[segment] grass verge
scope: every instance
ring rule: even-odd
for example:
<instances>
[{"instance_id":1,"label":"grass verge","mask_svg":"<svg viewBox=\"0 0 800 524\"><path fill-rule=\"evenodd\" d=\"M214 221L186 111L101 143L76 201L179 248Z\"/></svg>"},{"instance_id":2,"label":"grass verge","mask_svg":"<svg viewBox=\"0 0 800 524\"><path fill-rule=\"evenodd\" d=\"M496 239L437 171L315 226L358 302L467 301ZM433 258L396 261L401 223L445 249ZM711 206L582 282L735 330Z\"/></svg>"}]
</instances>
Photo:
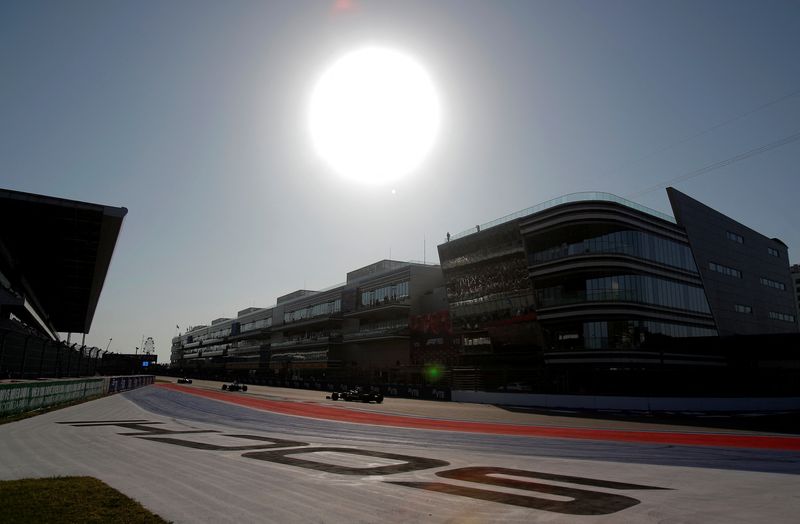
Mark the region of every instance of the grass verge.
<instances>
[{"instance_id":1,"label":"grass verge","mask_svg":"<svg viewBox=\"0 0 800 524\"><path fill-rule=\"evenodd\" d=\"M90 477L57 477L42 479L27 479L8 481L0 481L0 508L2 508L2 522L6 524L47 522L56 524L63 523L100 523L113 522L117 524L140 523L145 524L166 523L167 521L145 509L142 505L97 479Z\"/></svg>"}]
</instances>

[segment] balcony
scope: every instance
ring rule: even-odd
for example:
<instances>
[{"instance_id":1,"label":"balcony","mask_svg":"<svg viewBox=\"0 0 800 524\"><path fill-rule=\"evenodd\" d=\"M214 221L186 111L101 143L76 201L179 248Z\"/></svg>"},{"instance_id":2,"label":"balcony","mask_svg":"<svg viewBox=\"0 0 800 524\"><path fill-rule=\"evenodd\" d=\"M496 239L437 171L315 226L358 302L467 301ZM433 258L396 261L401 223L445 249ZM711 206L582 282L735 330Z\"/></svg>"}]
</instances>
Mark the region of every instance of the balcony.
<instances>
[{"instance_id":1,"label":"balcony","mask_svg":"<svg viewBox=\"0 0 800 524\"><path fill-rule=\"evenodd\" d=\"M389 318L401 316L407 318L410 310L410 301L407 297L401 300L385 300L369 305L359 305L357 310L344 315L349 318Z\"/></svg>"},{"instance_id":2,"label":"balcony","mask_svg":"<svg viewBox=\"0 0 800 524\"><path fill-rule=\"evenodd\" d=\"M406 321L392 326L386 326L359 330L358 332L345 334L343 338L345 342L351 342L393 338L407 339L410 335L409 327Z\"/></svg>"},{"instance_id":3,"label":"balcony","mask_svg":"<svg viewBox=\"0 0 800 524\"><path fill-rule=\"evenodd\" d=\"M271 349L293 348L314 347L320 347L341 342L342 338L341 334L332 334L334 335L306 337L279 341L270 343Z\"/></svg>"},{"instance_id":4,"label":"balcony","mask_svg":"<svg viewBox=\"0 0 800 524\"><path fill-rule=\"evenodd\" d=\"M311 326L334 325L341 323L342 319L341 315L337 313L338 314L324 315L285 323L283 326L279 326L278 329L281 329L285 332L290 332L300 330L304 330Z\"/></svg>"}]
</instances>

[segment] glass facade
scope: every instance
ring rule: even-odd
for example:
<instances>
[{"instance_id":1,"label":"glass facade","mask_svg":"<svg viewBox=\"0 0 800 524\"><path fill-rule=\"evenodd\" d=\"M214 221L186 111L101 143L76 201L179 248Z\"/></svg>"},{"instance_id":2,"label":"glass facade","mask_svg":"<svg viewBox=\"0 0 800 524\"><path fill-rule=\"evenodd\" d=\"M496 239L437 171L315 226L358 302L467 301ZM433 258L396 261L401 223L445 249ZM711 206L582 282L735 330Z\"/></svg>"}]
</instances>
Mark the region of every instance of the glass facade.
<instances>
[{"instance_id":1,"label":"glass facade","mask_svg":"<svg viewBox=\"0 0 800 524\"><path fill-rule=\"evenodd\" d=\"M549 234L550 243L545 240L546 247L537 239L531 240L528 256L530 265L576 256L591 254L622 254L690 271L698 272L689 246L657 235L635 230L620 230L601 234L583 235L585 238L574 239L575 233L565 229L560 239L557 235Z\"/></svg>"},{"instance_id":2,"label":"glass facade","mask_svg":"<svg viewBox=\"0 0 800 524\"><path fill-rule=\"evenodd\" d=\"M373 306L383 304L389 302L401 301L409 296L409 281L404 281L378 288L361 291L361 305L366 306Z\"/></svg>"},{"instance_id":3,"label":"glass facade","mask_svg":"<svg viewBox=\"0 0 800 524\"><path fill-rule=\"evenodd\" d=\"M341 299L336 299L331 301L310 306L292 311L284 312L284 323L290 323L322 316L329 316L341 311Z\"/></svg>"},{"instance_id":4,"label":"glass facade","mask_svg":"<svg viewBox=\"0 0 800 524\"><path fill-rule=\"evenodd\" d=\"M559 285L536 290L537 307L541 308L592 302L629 302L654 305L695 312L709 314L710 310L702 288L661 278L644 275L615 275L595 278L574 279L566 285Z\"/></svg>"},{"instance_id":5,"label":"glass facade","mask_svg":"<svg viewBox=\"0 0 800 524\"><path fill-rule=\"evenodd\" d=\"M616 321L607 321L587 322L583 323L583 344L586 349L634 349L639 347L655 336L664 337L690 337L713 336L717 335L716 329L647 320L618 320ZM563 337L558 345L565 346Z\"/></svg>"}]
</instances>

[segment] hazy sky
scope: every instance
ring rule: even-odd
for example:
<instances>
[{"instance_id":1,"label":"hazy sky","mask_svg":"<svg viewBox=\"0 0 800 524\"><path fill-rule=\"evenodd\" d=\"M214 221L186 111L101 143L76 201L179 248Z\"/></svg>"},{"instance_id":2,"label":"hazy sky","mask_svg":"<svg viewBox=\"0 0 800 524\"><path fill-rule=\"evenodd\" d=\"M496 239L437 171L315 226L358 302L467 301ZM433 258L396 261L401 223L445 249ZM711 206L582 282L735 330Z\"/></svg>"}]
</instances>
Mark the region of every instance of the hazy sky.
<instances>
[{"instance_id":1,"label":"hazy sky","mask_svg":"<svg viewBox=\"0 0 800 524\"><path fill-rule=\"evenodd\" d=\"M352 1L353 8L336 11L334 1L13 1L0 2L0 187L129 208L87 343L122 352L133 351L143 336L154 336L160 360L167 360L176 325L202 324L250 306L272 306L277 296L300 288L317 289L344 281L346 272L384 258L436 261L436 245L453 233L572 191L608 191L671 214L664 190L640 192L715 163L800 133L800 4L796 1L430 1ZM313 82L336 57L367 44L383 44L413 55L433 77L443 104L442 130L431 155L419 170L391 187L366 187L342 180L315 156L308 138L306 111ZM798 140L675 185L678 189L768 236L787 242L793 262L800 261L800 144Z\"/></svg>"}]
</instances>

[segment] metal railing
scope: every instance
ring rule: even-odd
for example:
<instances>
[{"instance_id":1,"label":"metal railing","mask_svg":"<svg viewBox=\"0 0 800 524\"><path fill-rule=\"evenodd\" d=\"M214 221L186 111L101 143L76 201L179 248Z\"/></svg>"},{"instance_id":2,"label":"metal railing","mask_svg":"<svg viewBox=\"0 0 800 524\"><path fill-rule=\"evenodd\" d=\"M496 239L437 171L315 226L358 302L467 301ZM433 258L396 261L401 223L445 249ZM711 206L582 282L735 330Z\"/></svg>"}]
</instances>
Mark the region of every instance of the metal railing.
<instances>
[{"instance_id":1,"label":"metal railing","mask_svg":"<svg viewBox=\"0 0 800 524\"><path fill-rule=\"evenodd\" d=\"M466 230L451 236L450 240L461 238L477 232L486 229L521 218L564 204L578 202L599 201L616 203L667 221L674 224L677 221L673 217L610 193L600 192L577 192L555 198L533 206Z\"/></svg>"}]
</instances>

